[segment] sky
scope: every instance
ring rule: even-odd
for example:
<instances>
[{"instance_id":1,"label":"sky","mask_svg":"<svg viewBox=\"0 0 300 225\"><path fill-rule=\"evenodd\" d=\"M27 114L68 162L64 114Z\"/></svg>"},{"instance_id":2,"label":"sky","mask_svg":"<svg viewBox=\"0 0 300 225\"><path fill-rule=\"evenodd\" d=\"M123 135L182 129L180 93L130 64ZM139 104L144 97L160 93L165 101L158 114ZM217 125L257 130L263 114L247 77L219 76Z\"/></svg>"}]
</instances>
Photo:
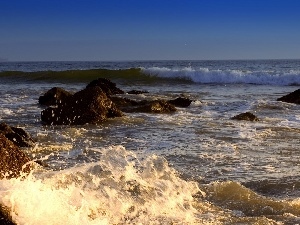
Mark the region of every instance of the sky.
<instances>
[{"instance_id":1,"label":"sky","mask_svg":"<svg viewBox=\"0 0 300 225\"><path fill-rule=\"evenodd\" d=\"M71 0L0 0L0 60L19 61L109 61L132 60L209 60L244 59L300 59L300 0Z\"/></svg>"}]
</instances>

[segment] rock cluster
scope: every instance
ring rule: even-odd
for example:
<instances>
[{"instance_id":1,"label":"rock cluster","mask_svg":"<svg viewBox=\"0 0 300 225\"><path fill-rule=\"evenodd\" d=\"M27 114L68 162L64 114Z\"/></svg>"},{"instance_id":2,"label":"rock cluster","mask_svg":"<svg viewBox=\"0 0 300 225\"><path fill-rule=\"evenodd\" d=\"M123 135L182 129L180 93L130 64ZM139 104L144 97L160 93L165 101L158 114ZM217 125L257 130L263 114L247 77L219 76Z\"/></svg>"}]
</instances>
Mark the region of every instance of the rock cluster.
<instances>
[{"instance_id":1,"label":"rock cluster","mask_svg":"<svg viewBox=\"0 0 300 225\"><path fill-rule=\"evenodd\" d=\"M123 114L107 96L99 86L92 87L86 88L78 92L71 96L66 100L59 100L59 104L53 107L49 107L41 112L41 120L47 124L56 125L81 125L89 123L94 124L100 123L104 121L108 118L120 117Z\"/></svg>"},{"instance_id":2,"label":"rock cluster","mask_svg":"<svg viewBox=\"0 0 300 225\"><path fill-rule=\"evenodd\" d=\"M44 123L51 125L73 125L94 124L101 123L108 118L120 117L123 116L123 112L128 113L169 113L177 111L175 106L182 107L188 107L192 101L186 98L179 98L167 101L163 100L153 100L149 101L145 100L141 101L136 101L120 97L115 95L126 93L115 86L116 84L105 78L100 78L89 83L86 88L74 94L72 94L60 88L55 87L48 91L42 96L39 99L39 103L43 105L50 106L41 112L41 118ZM145 91L141 91L133 90L127 93L135 94L148 93Z\"/></svg>"}]
</instances>

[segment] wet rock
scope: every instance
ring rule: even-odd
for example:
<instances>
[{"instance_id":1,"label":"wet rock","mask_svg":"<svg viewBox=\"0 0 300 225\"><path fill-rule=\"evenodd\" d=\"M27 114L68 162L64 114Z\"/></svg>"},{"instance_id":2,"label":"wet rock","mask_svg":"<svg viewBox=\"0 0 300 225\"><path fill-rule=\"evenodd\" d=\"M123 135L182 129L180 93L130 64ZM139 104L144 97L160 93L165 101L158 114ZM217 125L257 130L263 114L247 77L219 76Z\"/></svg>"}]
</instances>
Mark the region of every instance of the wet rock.
<instances>
[{"instance_id":1,"label":"wet rock","mask_svg":"<svg viewBox=\"0 0 300 225\"><path fill-rule=\"evenodd\" d=\"M30 160L20 148L2 134L0 134L0 179L6 178L10 179L11 178L19 177L22 173L29 173L30 171L30 165L28 164Z\"/></svg>"},{"instance_id":2,"label":"wet rock","mask_svg":"<svg viewBox=\"0 0 300 225\"><path fill-rule=\"evenodd\" d=\"M149 101L147 100L137 101L126 98L115 97L111 97L112 101L116 104L116 106L124 112L129 113L168 113L175 112L176 110L175 105L171 104L164 100L157 100Z\"/></svg>"},{"instance_id":3,"label":"wet rock","mask_svg":"<svg viewBox=\"0 0 300 225\"><path fill-rule=\"evenodd\" d=\"M145 101L139 102L137 106L134 107L127 110L126 112L137 113L171 113L176 111L176 110L175 106L171 104L166 101L162 100L155 100L153 101Z\"/></svg>"},{"instance_id":4,"label":"wet rock","mask_svg":"<svg viewBox=\"0 0 300 225\"><path fill-rule=\"evenodd\" d=\"M108 118L120 117L123 114L107 96L100 87L93 87L87 88L76 93L71 97L64 104L60 104L56 107L50 107L42 111L41 116L42 121L50 125L72 125L95 124L100 123L104 121Z\"/></svg>"},{"instance_id":5,"label":"wet rock","mask_svg":"<svg viewBox=\"0 0 300 225\"><path fill-rule=\"evenodd\" d=\"M277 101L281 101L289 103L300 104L300 89L299 89L295 91L279 98L278 97Z\"/></svg>"},{"instance_id":6,"label":"wet rock","mask_svg":"<svg viewBox=\"0 0 300 225\"><path fill-rule=\"evenodd\" d=\"M47 91L44 95L39 97L39 104L49 106L56 106L54 105L60 104L68 100L72 95L72 94L68 92L61 88L57 87L53 87L53 88Z\"/></svg>"},{"instance_id":7,"label":"wet rock","mask_svg":"<svg viewBox=\"0 0 300 225\"><path fill-rule=\"evenodd\" d=\"M19 147L33 147L35 143L34 141L28 133L21 128L14 127L10 126L5 123L0 123L0 134L4 135L5 137L11 141L16 145Z\"/></svg>"},{"instance_id":8,"label":"wet rock","mask_svg":"<svg viewBox=\"0 0 300 225\"><path fill-rule=\"evenodd\" d=\"M242 113L235 116L230 119L236 120L240 120L253 121L259 121L259 119L253 114L249 112L244 112L246 113Z\"/></svg>"},{"instance_id":9,"label":"wet rock","mask_svg":"<svg viewBox=\"0 0 300 225\"><path fill-rule=\"evenodd\" d=\"M190 106L190 105L192 101L193 100L191 100L187 98L181 97L179 97L173 100L169 100L168 103L170 103L177 107L184 107L182 108L186 107Z\"/></svg>"},{"instance_id":10,"label":"wet rock","mask_svg":"<svg viewBox=\"0 0 300 225\"><path fill-rule=\"evenodd\" d=\"M10 216L10 211L7 207L0 205L0 224L3 225L15 225L17 224L13 222L12 219L11 214Z\"/></svg>"},{"instance_id":11,"label":"wet rock","mask_svg":"<svg viewBox=\"0 0 300 225\"><path fill-rule=\"evenodd\" d=\"M138 103L137 101L126 98L119 97L115 96L111 96L110 98L115 105L120 109L123 111L126 111L127 108L131 108L131 107L139 105L139 101Z\"/></svg>"},{"instance_id":12,"label":"wet rock","mask_svg":"<svg viewBox=\"0 0 300 225\"><path fill-rule=\"evenodd\" d=\"M139 94L150 93L147 91L133 90L126 92L129 94L137 94L135 95Z\"/></svg>"},{"instance_id":13,"label":"wet rock","mask_svg":"<svg viewBox=\"0 0 300 225\"><path fill-rule=\"evenodd\" d=\"M104 78L99 78L96 80L94 80L89 83L86 88L95 87L100 87L106 95L110 96L111 95L120 94L124 94L124 91L116 87L116 84L112 82L108 79Z\"/></svg>"}]
</instances>

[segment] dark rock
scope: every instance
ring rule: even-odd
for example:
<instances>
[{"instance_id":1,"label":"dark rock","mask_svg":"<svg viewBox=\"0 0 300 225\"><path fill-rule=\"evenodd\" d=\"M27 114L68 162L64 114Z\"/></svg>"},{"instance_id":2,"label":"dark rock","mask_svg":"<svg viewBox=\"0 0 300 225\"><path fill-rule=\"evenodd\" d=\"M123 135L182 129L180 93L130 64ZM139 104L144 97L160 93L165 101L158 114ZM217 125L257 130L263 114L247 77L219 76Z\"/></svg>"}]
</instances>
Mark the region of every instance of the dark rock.
<instances>
[{"instance_id":1,"label":"dark rock","mask_svg":"<svg viewBox=\"0 0 300 225\"><path fill-rule=\"evenodd\" d=\"M126 108L139 105L140 103L134 100L133 100L126 98L119 97L115 96L111 96L110 98L119 109L126 111Z\"/></svg>"},{"instance_id":2,"label":"dark rock","mask_svg":"<svg viewBox=\"0 0 300 225\"><path fill-rule=\"evenodd\" d=\"M153 101L145 101L139 102L138 106L132 108L125 112L148 113L168 113L175 112L176 110L175 106L163 100L155 100Z\"/></svg>"},{"instance_id":3,"label":"dark rock","mask_svg":"<svg viewBox=\"0 0 300 225\"><path fill-rule=\"evenodd\" d=\"M2 134L8 139L18 146L19 147L33 147L34 145L34 141L27 132L20 128L10 126L5 123L0 123L0 134Z\"/></svg>"},{"instance_id":4,"label":"dark rock","mask_svg":"<svg viewBox=\"0 0 300 225\"><path fill-rule=\"evenodd\" d=\"M7 207L0 205L0 224L3 225L15 225L17 224L13 222L12 219L11 214L10 216L10 211Z\"/></svg>"},{"instance_id":5,"label":"dark rock","mask_svg":"<svg viewBox=\"0 0 300 225\"><path fill-rule=\"evenodd\" d=\"M135 95L139 94L150 93L147 91L142 91L136 90L132 90L126 93L131 94L137 94Z\"/></svg>"},{"instance_id":6,"label":"dark rock","mask_svg":"<svg viewBox=\"0 0 300 225\"><path fill-rule=\"evenodd\" d=\"M42 96L39 97L39 104L49 106L54 106L62 103L68 100L72 95L72 94L68 92L61 88L55 87L54 87L48 91Z\"/></svg>"},{"instance_id":7,"label":"dark rock","mask_svg":"<svg viewBox=\"0 0 300 225\"><path fill-rule=\"evenodd\" d=\"M281 101L289 103L300 104L300 89L297 90L284 96L277 99L277 101Z\"/></svg>"},{"instance_id":8,"label":"dark rock","mask_svg":"<svg viewBox=\"0 0 300 225\"><path fill-rule=\"evenodd\" d=\"M3 179L4 177L9 178L13 178L18 177L23 173L29 173L30 171L30 165L28 164L30 160L20 148L2 134L0 134L0 179Z\"/></svg>"},{"instance_id":9,"label":"dark rock","mask_svg":"<svg viewBox=\"0 0 300 225\"><path fill-rule=\"evenodd\" d=\"M89 123L90 124L96 124L104 121L108 118L121 117L122 113L100 88L101 87L93 87L87 88L76 93L71 97L68 100L65 104L58 105L57 107L50 107L42 111L41 116L42 121L47 124L54 125L81 125Z\"/></svg>"},{"instance_id":10,"label":"dark rock","mask_svg":"<svg viewBox=\"0 0 300 225\"><path fill-rule=\"evenodd\" d=\"M237 115L231 118L234 120L239 120L254 121L259 121L259 119L253 114L249 112L245 112L247 113L242 113Z\"/></svg>"},{"instance_id":11,"label":"dark rock","mask_svg":"<svg viewBox=\"0 0 300 225\"><path fill-rule=\"evenodd\" d=\"M181 97L179 97L177 98L173 100L171 100L167 101L177 107L186 107L190 106L190 105L192 101L193 100L191 100L187 98Z\"/></svg>"},{"instance_id":12,"label":"dark rock","mask_svg":"<svg viewBox=\"0 0 300 225\"><path fill-rule=\"evenodd\" d=\"M138 113L142 112L143 113L168 113L175 112L176 110L175 106L171 104L166 101L162 100L146 101L148 100L137 101L126 98L122 98L113 96L115 97L111 97L111 99L116 105L116 106L124 112L129 113Z\"/></svg>"},{"instance_id":13,"label":"dark rock","mask_svg":"<svg viewBox=\"0 0 300 225\"><path fill-rule=\"evenodd\" d=\"M118 94L124 94L124 91L116 87L116 84L112 82L108 79L104 78L99 78L96 80L94 80L89 83L86 88L93 87L100 87L108 96Z\"/></svg>"}]
</instances>

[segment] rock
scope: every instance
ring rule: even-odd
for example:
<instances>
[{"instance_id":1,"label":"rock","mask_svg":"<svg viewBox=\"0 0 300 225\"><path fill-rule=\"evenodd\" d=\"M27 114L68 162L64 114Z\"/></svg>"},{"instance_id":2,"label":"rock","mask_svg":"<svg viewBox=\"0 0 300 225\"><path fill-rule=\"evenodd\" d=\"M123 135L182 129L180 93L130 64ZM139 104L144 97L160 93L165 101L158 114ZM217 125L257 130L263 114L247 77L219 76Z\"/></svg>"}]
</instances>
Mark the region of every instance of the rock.
<instances>
[{"instance_id":1,"label":"rock","mask_svg":"<svg viewBox=\"0 0 300 225\"><path fill-rule=\"evenodd\" d=\"M137 107L132 108L125 112L146 113L168 113L175 112L176 110L175 106L163 100L155 100L153 101L143 101L139 103Z\"/></svg>"},{"instance_id":2,"label":"rock","mask_svg":"<svg viewBox=\"0 0 300 225\"><path fill-rule=\"evenodd\" d=\"M15 225L17 224L13 222L12 219L11 214L10 216L10 211L7 207L0 205L0 224L3 225Z\"/></svg>"},{"instance_id":3,"label":"rock","mask_svg":"<svg viewBox=\"0 0 300 225\"><path fill-rule=\"evenodd\" d=\"M164 100L160 100L146 101L148 100L137 101L126 98L122 98L113 96L115 97L111 97L112 100L117 106L119 108L124 112L129 113L168 113L175 112L176 110L175 106L171 104Z\"/></svg>"},{"instance_id":4,"label":"rock","mask_svg":"<svg viewBox=\"0 0 300 225\"><path fill-rule=\"evenodd\" d=\"M118 94L124 94L124 91L116 87L116 84L112 82L108 79L104 78L99 78L96 80L94 80L89 83L86 88L92 87L96 87L96 86L101 88L108 96Z\"/></svg>"},{"instance_id":5,"label":"rock","mask_svg":"<svg viewBox=\"0 0 300 225\"><path fill-rule=\"evenodd\" d=\"M277 101L281 101L289 103L300 104L300 89L297 90L284 96L277 99Z\"/></svg>"},{"instance_id":6,"label":"rock","mask_svg":"<svg viewBox=\"0 0 300 225\"><path fill-rule=\"evenodd\" d=\"M94 87L87 88L76 93L71 97L64 104L60 104L56 107L50 107L42 111L41 116L42 121L50 125L72 125L95 124L100 123L104 121L109 118L119 117L123 115L122 113L100 88L101 87Z\"/></svg>"},{"instance_id":7,"label":"rock","mask_svg":"<svg viewBox=\"0 0 300 225\"><path fill-rule=\"evenodd\" d=\"M259 119L253 114L249 112L245 112L247 113L242 113L235 116L230 119L236 120L240 120L255 121L259 121Z\"/></svg>"},{"instance_id":8,"label":"rock","mask_svg":"<svg viewBox=\"0 0 300 225\"><path fill-rule=\"evenodd\" d=\"M49 106L54 106L63 102L67 101L72 95L72 94L68 92L61 88L57 87L54 87L48 91L42 96L39 97L39 104Z\"/></svg>"},{"instance_id":9,"label":"rock","mask_svg":"<svg viewBox=\"0 0 300 225\"><path fill-rule=\"evenodd\" d=\"M192 101L193 100L191 100L187 98L181 97L179 97L177 98L173 100L171 100L167 101L177 107L184 107L182 108L186 107L190 106L190 105Z\"/></svg>"},{"instance_id":10,"label":"rock","mask_svg":"<svg viewBox=\"0 0 300 225\"><path fill-rule=\"evenodd\" d=\"M30 160L20 148L2 134L0 134L0 179L2 179L5 177L9 179L12 178L18 177L20 176L22 172L27 173L31 172L30 171L30 165L28 164Z\"/></svg>"},{"instance_id":11,"label":"rock","mask_svg":"<svg viewBox=\"0 0 300 225\"><path fill-rule=\"evenodd\" d=\"M138 103L137 101L126 98L119 97L115 96L111 96L110 98L115 105L120 109L125 112L129 108L133 108L131 107L139 105L139 101Z\"/></svg>"},{"instance_id":12,"label":"rock","mask_svg":"<svg viewBox=\"0 0 300 225\"><path fill-rule=\"evenodd\" d=\"M131 94L137 94L135 95L139 94L150 93L147 91L142 91L136 90L132 90L126 93Z\"/></svg>"},{"instance_id":13,"label":"rock","mask_svg":"<svg viewBox=\"0 0 300 225\"><path fill-rule=\"evenodd\" d=\"M34 141L27 132L20 128L10 126L5 123L0 123L0 134L2 134L8 139L18 146L19 147L33 147L34 145Z\"/></svg>"}]
</instances>

